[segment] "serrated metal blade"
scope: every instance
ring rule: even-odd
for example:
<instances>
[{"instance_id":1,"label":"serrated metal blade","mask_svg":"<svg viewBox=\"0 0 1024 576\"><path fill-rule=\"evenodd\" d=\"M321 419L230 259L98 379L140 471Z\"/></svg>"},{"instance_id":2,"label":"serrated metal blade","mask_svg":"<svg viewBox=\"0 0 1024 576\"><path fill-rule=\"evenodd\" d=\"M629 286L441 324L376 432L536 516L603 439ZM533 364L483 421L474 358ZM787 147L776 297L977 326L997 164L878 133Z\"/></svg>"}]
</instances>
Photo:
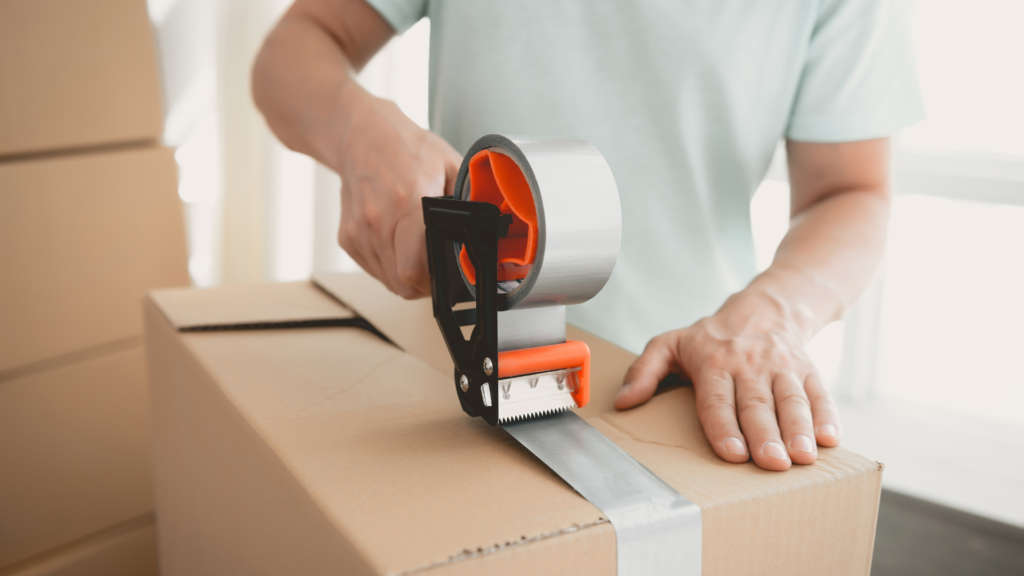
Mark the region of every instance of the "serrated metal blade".
<instances>
[{"instance_id":1,"label":"serrated metal blade","mask_svg":"<svg viewBox=\"0 0 1024 576\"><path fill-rule=\"evenodd\" d=\"M499 380L499 397L498 401L499 423L504 424L567 411L577 407L571 393L578 388L577 372L579 368L573 368L519 376Z\"/></svg>"}]
</instances>

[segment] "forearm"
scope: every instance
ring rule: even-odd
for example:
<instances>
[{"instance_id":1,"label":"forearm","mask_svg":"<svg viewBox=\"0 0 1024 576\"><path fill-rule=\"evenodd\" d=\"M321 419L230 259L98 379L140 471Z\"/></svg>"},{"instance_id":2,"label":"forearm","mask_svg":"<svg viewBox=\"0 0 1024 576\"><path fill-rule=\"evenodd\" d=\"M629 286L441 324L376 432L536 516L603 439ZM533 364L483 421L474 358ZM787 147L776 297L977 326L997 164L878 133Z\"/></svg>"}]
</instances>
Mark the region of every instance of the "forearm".
<instances>
[{"instance_id":1,"label":"forearm","mask_svg":"<svg viewBox=\"0 0 1024 576\"><path fill-rule=\"evenodd\" d=\"M787 142L792 204L792 217L789 231L780 245L771 266L723 308L738 326L761 319L806 341L828 323L838 319L869 283L882 257L889 213L888 138L836 144Z\"/></svg>"},{"instance_id":2,"label":"forearm","mask_svg":"<svg viewBox=\"0 0 1024 576\"><path fill-rule=\"evenodd\" d=\"M288 148L310 155L336 171L340 171L340 151L345 149L345 139L349 137L353 118L363 104L373 97L356 82L355 74L387 39L387 25L381 30L380 22L375 23L377 33L348 42L362 41L362 46L344 46L342 38L359 33L325 26L300 3L289 11L268 37L255 62L252 76L254 100L274 132ZM376 15L356 14L365 18Z\"/></svg>"}]
</instances>

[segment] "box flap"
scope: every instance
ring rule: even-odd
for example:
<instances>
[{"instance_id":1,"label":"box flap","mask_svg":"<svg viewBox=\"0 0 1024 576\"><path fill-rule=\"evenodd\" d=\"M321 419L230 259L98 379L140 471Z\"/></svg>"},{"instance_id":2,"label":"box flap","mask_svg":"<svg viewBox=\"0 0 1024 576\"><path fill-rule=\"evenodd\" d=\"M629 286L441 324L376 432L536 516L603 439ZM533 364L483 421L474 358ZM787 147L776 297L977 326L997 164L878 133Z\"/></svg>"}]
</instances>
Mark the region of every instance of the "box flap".
<instances>
[{"instance_id":1,"label":"box flap","mask_svg":"<svg viewBox=\"0 0 1024 576\"><path fill-rule=\"evenodd\" d=\"M365 273L319 273L313 275L313 282L381 331L402 349L445 375L452 375L454 368L446 344L434 318L430 298L406 300L388 291L379 281Z\"/></svg>"},{"instance_id":2,"label":"box flap","mask_svg":"<svg viewBox=\"0 0 1024 576\"><path fill-rule=\"evenodd\" d=\"M201 290L178 288L152 291L149 296L174 328L180 331L239 330L246 329L329 326L368 326L350 310L309 282L301 282L246 285L231 285Z\"/></svg>"}]
</instances>

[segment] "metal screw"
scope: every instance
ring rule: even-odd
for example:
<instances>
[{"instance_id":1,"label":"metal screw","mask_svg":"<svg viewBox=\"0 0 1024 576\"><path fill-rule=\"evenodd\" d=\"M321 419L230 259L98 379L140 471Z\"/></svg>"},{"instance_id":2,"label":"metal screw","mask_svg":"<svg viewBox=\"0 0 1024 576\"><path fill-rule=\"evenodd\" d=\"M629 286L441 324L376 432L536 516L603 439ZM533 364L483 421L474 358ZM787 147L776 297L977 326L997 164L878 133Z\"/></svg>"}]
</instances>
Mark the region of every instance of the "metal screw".
<instances>
[{"instance_id":1,"label":"metal screw","mask_svg":"<svg viewBox=\"0 0 1024 576\"><path fill-rule=\"evenodd\" d=\"M510 394L511 382L501 383L501 388L503 392L503 398L506 400L510 400Z\"/></svg>"},{"instance_id":2,"label":"metal screw","mask_svg":"<svg viewBox=\"0 0 1024 576\"><path fill-rule=\"evenodd\" d=\"M483 362L483 368L486 375L489 376L493 373L493 365L492 360L488 357L486 357Z\"/></svg>"},{"instance_id":3,"label":"metal screw","mask_svg":"<svg viewBox=\"0 0 1024 576\"><path fill-rule=\"evenodd\" d=\"M467 393L469 386L469 381L466 375L462 375L460 379L460 387L463 393Z\"/></svg>"}]
</instances>

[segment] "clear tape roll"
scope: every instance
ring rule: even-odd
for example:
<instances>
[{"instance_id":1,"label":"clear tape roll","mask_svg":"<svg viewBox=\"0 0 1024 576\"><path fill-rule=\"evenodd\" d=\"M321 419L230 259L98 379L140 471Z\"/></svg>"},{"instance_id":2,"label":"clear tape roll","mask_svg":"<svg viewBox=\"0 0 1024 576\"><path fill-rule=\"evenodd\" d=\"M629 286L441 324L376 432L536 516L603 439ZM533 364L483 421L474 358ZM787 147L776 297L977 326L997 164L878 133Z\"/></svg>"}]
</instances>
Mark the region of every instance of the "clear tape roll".
<instances>
[{"instance_id":1,"label":"clear tape roll","mask_svg":"<svg viewBox=\"0 0 1024 576\"><path fill-rule=\"evenodd\" d=\"M621 208L617 186L608 163L595 147L580 139L509 136L492 134L481 138L469 149L458 174L455 189L456 199L469 199L469 160L480 151L489 150L511 157L522 171L531 189L538 216L538 248L533 267L518 286L505 294L505 309L577 304L589 300L603 288L612 272L618 257L621 239ZM474 287L463 277L475 297ZM462 246L455 246L457 254Z\"/></svg>"}]
</instances>

